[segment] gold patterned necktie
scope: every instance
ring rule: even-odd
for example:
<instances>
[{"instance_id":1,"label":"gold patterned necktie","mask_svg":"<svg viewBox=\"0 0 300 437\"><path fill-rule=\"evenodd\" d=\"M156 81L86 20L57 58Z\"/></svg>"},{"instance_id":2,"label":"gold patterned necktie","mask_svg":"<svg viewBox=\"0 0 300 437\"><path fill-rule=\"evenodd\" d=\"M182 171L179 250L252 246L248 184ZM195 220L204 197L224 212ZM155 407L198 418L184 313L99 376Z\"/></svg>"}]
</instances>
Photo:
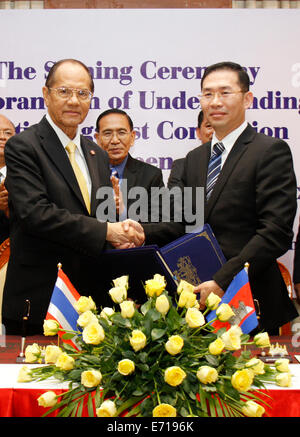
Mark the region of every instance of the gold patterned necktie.
<instances>
[{"instance_id":1,"label":"gold patterned necktie","mask_svg":"<svg viewBox=\"0 0 300 437\"><path fill-rule=\"evenodd\" d=\"M89 211L90 214L90 198L88 190L86 181L75 159L75 152L76 146L77 145L72 142L71 142L67 145L66 149L68 153L70 161L71 164L79 185L82 195L88 211Z\"/></svg>"}]
</instances>

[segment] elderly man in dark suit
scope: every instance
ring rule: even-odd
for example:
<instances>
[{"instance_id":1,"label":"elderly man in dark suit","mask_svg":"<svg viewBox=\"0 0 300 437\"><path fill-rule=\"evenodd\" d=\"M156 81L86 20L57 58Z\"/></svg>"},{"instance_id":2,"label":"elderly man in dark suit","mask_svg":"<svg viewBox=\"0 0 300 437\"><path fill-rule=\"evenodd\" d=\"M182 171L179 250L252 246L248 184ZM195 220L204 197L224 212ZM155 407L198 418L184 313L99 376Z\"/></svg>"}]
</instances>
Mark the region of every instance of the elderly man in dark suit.
<instances>
[{"instance_id":1,"label":"elderly man in dark suit","mask_svg":"<svg viewBox=\"0 0 300 437\"><path fill-rule=\"evenodd\" d=\"M117 109L110 109L100 114L96 122L96 129L95 138L100 147L108 153L112 177L112 183L114 188L117 207L119 214L121 218L127 217L127 212L130 218L130 207L135 203L135 196L128 195L131 189L137 187L144 188L143 192L145 197L145 206L148 210L147 218L147 222L151 221L151 188L156 187L160 188L164 186L163 178L161 169L132 157L129 152L134 143L136 134L134 130L133 123L129 115L124 111ZM126 197L127 202L123 202Z\"/></svg>"},{"instance_id":2,"label":"elderly man in dark suit","mask_svg":"<svg viewBox=\"0 0 300 437\"><path fill-rule=\"evenodd\" d=\"M5 155L7 170L6 184L9 194L11 252L4 291L2 313L7 335L19 333L19 322L22 318L25 299L29 299L31 303L31 313L29 323L29 333L40 333L57 276L57 264L61 263L63 269L80 294L95 296L105 304L108 291L101 288L101 266L98 262L98 257L108 243L118 247L129 247L142 244L144 239L143 232L139 232L130 225L130 221L125 223L108 223L99 221L95 218L97 206L101 202L95 198L98 188L110 185L108 157L97 145L79 134L78 127L87 115L94 89L93 80L87 67L79 61L70 59L57 62L50 71L43 89L43 96L48 109L47 115L37 124L10 139L6 144Z\"/></svg>"},{"instance_id":3,"label":"elderly man in dark suit","mask_svg":"<svg viewBox=\"0 0 300 437\"><path fill-rule=\"evenodd\" d=\"M185 160L181 186L194 188L193 205L196 209L196 187L205 187L206 197L204 204L204 222L210 224L225 256L228 261L216 272L212 280L201 283L196 290L200 295L200 305L204 309L207 296L212 292L222 296L235 275L244 268L245 263L249 263L249 279L254 299L258 301L260 309L260 327L272 334L277 334L280 327L297 316L297 312L289 296L276 260L291 247L293 235L293 225L296 209L296 183L291 152L288 145L282 140L257 133L245 120L245 112L252 104L253 96L249 89L249 77L240 65L230 62L223 62L211 66L206 69L201 82L201 92L200 101L205 116L215 130L211 141L198 147L187 154ZM145 227L146 243L155 237L163 238L166 224Z\"/></svg>"}]
</instances>

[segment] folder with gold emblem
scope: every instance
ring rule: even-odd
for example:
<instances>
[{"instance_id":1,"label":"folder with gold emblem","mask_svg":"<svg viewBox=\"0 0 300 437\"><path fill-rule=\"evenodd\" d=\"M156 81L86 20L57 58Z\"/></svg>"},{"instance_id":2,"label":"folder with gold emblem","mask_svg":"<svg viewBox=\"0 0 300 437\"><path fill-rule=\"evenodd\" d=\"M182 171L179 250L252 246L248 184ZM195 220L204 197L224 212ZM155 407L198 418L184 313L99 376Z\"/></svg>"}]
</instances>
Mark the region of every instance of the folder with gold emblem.
<instances>
[{"instance_id":1,"label":"folder with gold emblem","mask_svg":"<svg viewBox=\"0 0 300 437\"><path fill-rule=\"evenodd\" d=\"M101 257L102 271L105 271L105 276L108 280L105 285L102 279L102 284L107 290L112 284L112 280L123 275L129 275L129 284L128 297L133 299L138 303L143 303L146 299L144 288L145 281L152 278L155 274L160 274L165 277L167 284L167 289L170 294L174 294L181 279L183 279L194 285L197 285L204 281L212 279L213 274L223 265L226 260L209 225L205 224L204 227L195 232L187 234L177 239L171 243L161 248L155 245L129 249L106 251Z\"/></svg>"},{"instance_id":2,"label":"folder with gold emblem","mask_svg":"<svg viewBox=\"0 0 300 437\"><path fill-rule=\"evenodd\" d=\"M226 261L223 253L210 226L206 223L202 228L192 233L186 234L178 239L160 249L161 254L168 265L177 281L183 279L194 285L198 285L201 283L212 279L213 275L217 272Z\"/></svg>"}]
</instances>

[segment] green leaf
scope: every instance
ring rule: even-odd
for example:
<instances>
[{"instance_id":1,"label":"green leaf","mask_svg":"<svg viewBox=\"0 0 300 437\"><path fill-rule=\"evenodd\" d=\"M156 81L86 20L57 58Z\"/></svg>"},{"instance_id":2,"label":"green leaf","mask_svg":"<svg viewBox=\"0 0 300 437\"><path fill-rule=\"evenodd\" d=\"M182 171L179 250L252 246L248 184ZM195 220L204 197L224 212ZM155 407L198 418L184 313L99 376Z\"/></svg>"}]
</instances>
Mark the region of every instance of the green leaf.
<instances>
[{"instance_id":1,"label":"green leaf","mask_svg":"<svg viewBox=\"0 0 300 437\"><path fill-rule=\"evenodd\" d=\"M151 336L153 340L157 340L164 336L166 332L166 329L161 329L154 328L151 332Z\"/></svg>"}]
</instances>

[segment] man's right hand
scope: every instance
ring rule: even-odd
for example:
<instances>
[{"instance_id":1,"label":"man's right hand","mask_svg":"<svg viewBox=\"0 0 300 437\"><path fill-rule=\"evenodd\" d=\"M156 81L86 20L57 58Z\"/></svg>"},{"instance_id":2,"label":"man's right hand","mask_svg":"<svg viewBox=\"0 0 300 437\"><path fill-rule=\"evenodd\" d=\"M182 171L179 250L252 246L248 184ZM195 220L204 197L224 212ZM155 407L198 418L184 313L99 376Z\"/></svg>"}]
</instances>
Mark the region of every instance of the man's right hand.
<instances>
[{"instance_id":1,"label":"man's right hand","mask_svg":"<svg viewBox=\"0 0 300 437\"><path fill-rule=\"evenodd\" d=\"M112 223L107 223L107 233L106 240L110 242L115 248L122 249L128 248L137 247L141 246L144 242L145 238L143 227L139 223L129 219L122 222Z\"/></svg>"}]
</instances>

